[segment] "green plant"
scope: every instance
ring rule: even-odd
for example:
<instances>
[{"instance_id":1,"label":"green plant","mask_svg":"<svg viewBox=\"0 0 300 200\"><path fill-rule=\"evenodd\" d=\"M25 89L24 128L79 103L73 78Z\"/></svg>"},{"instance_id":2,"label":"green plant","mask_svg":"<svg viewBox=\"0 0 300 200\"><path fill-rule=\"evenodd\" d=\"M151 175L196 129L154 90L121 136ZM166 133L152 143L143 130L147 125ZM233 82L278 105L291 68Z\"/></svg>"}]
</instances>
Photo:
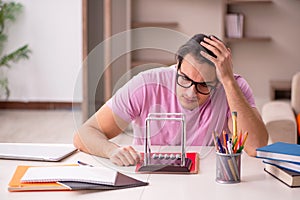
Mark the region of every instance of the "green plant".
<instances>
[{"instance_id":1,"label":"green plant","mask_svg":"<svg viewBox=\"0 0 300 200\"><path fill-rule=\"evenodd\" d=\"M10 68L12 63L17 63L19 60L24 59L28 59L29 57L30 52L31 52L27 44L17 49L10 53L3 55L3 52L4 46L7 40L7 36L5 32L5 30L7 23L11 21L11 22L15 21L17 14L20 13L23 7L20 3L10 2L4 2L0 0L0 69L2 73L2 77L0 77L0 97L4 96L8 98L10 94L10 91L8 85L8 79L5 75L5 71L4 68Z\"/></svg>"}]
</instances>

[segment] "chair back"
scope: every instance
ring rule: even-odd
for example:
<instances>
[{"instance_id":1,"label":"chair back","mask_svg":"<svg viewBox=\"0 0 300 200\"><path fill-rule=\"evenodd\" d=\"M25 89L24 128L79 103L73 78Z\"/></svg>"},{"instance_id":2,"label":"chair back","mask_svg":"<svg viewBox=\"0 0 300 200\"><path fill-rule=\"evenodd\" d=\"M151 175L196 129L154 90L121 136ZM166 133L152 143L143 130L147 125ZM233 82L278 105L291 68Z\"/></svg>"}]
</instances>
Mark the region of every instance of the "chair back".
<instances>
[{"instance_id":1,"label":"chair back","mask_svg":"<svg viewBox=\"0 0 300 200\"><path fill-rule=\"evenodd\" d=\"M292 79L291 92L291 105L294 110L296 114L300 114L300 72L299 72L295 74Z\"/></svg>"}]
</instances>

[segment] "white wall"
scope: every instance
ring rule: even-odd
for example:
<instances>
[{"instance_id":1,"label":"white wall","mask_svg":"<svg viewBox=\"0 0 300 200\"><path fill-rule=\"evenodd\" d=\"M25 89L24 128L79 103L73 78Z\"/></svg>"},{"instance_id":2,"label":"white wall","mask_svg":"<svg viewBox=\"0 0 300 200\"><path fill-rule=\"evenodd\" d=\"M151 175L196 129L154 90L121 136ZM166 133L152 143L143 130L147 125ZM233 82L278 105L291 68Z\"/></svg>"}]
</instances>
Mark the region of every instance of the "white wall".
<instances>
[{"instance_id":1,"label":"white wall","mask_svg":"<svg viewBox=\"0 0 300 200\"><path fill-rule=\"evenodd\" d=\"M245 31L248 36L271 36L271 42L248 42L234 43L231 45L233 53L234 71L244 76L252 88L255 96L258 107L261 108L265 102L270 101L270 80L291 80L292 76L298 71L300 71L300 55L299 51L300 43L300 0L290 0L286 1L278 0L273 0L273 2L269 4L256 4L244 6L240 6L240 10L246 15L246 24Z\"/></svg>"},{"instance_id":2,"label":"white wall","mask_svg":"<svg viewBox=\"0 0 300 200\"><path fill-rule=\"evenodd\" d=\"M221 24L222 22L222 2L219 0L150 0L132 0L132 16L133 20L143 22L143 21L147 22L178 22L178 27L175 29L191 36L198 33L212 34L221 34L222 30Z\"/></svg>"},{"instance_id":3,"label":"white wall","mask_svg":"<svg viewBox=\"0 0 300 200\"><path fill-rule=\"evenodd\" d=\"M150 0L132 0L132 20L139 22L177 22L179 26L171 28L188 36L192 36L198 33L211 34L221 37L223 29L221 25L222 21L222 10L223 12L222 2L219 0ZM168 54L161 52L163 54L153 54L149 51L145 52L140 52L135 54L134 59L139 59L150 60L149 57L152 57L152 60L175 60L175 56L172 54ZM162 43L167 39L162 37L157 37L155 42L160 42ZM138 42L138 38L132 38L133 42Z\"/></svg>"},{"instance_id":4,"label":"white wall","mask_svg":"<svg viewBox=\"0 0 300 200\"><path fill-rule=\"evenodd\" d=\"M272 38L270 42L245 42L231 43L230 46L233 52L233 56L234 72L242 75L248 82L252 88L259 109L270 100L270 80L290 80L295 73L300 70L300 56L299 52L300 42L300 0L290 0L286 1L278 0L273 0L273 3L248 3L241 5L235 5L236 9L235 11L239 11L245 14L245 31L247 36L269 36ZM223 13L222 1L218 0L162 0L154 0L150 1L146 0L133 0L133 19L139 21L174 21L179 23L177 30L191 36L197 33L215 34L217 36L221 37L223 33L223 20L222 11Z\"/></svg>"},{"instance_id":5,"label":"white wall","mask_svg":"<svg viewBox=\"0 0 300 200\"><path fill-rule=\"evenodd\" d=\"M9 26L8 33L8 43L5 50L7 53L25 44L29 44L32 53L29 60L22 61L15 65L8 71L9 85L11 92L10 101L50 101L69 102L73 101L73 96L76 79L78 78L82 57L82 7L81 0L16 0L24 6L23 11L19 16L16 21ZM81 88L78 88L79 91L75 101L81 101L82 97L81 92Z\"/></svg>"},{"instance_id":6,"label":"white wall","mask_svg":"<svg viewBox=\"0 0 300 200\"><path fill-rule=\"evenodd\" d=\"M71 101L73 97L73 90L82 59L81 14L81 0L17 0L24 5L24 11L14 24L9 27L9 42L6 49L12 50L28 42L33 52L30 59L23 61L16 65L8 72L11 91L11 100L24 101ZM270 100L270 88L269 81L276 79L283 80L290 79L295 72L300 70L299 48L300 44L300 11L300 0L274 0L272 4L262 5L249 4L245 6L243 11L246 16L246 30L248 35L265 35L273 37L270 42L245 42L232 44L235 72L239 73L244 76L252 87L259 108L266 102ZM222 36L222 3L218 0L151 0L133 0L133 19L141 21L177 21L179 25L177 30L189 35L201 32Z\"/></svg>"}]
</instances>

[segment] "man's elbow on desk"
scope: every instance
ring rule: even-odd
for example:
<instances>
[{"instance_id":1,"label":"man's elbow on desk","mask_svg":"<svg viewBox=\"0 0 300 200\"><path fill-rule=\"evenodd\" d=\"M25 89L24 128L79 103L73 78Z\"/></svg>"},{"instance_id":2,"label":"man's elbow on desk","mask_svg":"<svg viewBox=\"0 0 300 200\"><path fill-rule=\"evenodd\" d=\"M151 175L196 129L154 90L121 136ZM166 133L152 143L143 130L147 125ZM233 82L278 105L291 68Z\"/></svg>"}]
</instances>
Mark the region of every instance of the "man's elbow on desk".
<instances>
[{"instance_id":1,"label":"man's elbow on desk","mask_svg":"<svg viewBox=\"0 0 300 200\"><path fill-rule=\"evenodd\" d=\"M254 157L256 156L256 148L250 148L252 147L248 148L245 148L245 153L246 151L247 155Z\"/></svg>"},{"instance_id":2,"label":"man's elbow on desk","mask_svg":"<svg viewBox=\"0 0 300 200\"><path fill-rule=\"evenodd\" d=\"M82 142L78 133L75 133L73 139L73 144L75 147L76 148L81 151L86 152L86 149Z\"/></svg>"},{"instance_id":3,"label":"man's elbow on desk","mask_svg":"<svg viewBox=\"0 0 300 200\"><path fill-rule=\"evenodd\" d=\"M262 146L266 146L267 144L267 140L263 140L265 141L261 141L260 144L254 144L256 145L251 144L247 144L245 145L245 149L244 149L246 153L250 156L251 156L255 157L257 152L256 153L256 149L262 147Z\"/></svg>"}]
</instances>

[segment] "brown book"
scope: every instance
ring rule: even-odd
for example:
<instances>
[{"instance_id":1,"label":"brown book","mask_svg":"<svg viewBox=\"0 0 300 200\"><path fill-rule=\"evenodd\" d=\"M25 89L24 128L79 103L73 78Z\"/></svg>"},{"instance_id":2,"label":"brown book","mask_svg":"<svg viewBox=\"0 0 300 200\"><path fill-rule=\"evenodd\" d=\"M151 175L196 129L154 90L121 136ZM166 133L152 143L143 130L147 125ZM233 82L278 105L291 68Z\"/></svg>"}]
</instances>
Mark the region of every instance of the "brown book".
<instances>
[{"instance_id":1,"label":"brown book","mask_svg":"<svg viewBox=\"0 0 300 200\"><path fill-rule=\"evenodd\" d=\"M282 168L269 164L265 163L265 167L264 170L271 175L276 178L290 187L299 187L300 185L300 173Z\"/></svg>"}]
</instances>

